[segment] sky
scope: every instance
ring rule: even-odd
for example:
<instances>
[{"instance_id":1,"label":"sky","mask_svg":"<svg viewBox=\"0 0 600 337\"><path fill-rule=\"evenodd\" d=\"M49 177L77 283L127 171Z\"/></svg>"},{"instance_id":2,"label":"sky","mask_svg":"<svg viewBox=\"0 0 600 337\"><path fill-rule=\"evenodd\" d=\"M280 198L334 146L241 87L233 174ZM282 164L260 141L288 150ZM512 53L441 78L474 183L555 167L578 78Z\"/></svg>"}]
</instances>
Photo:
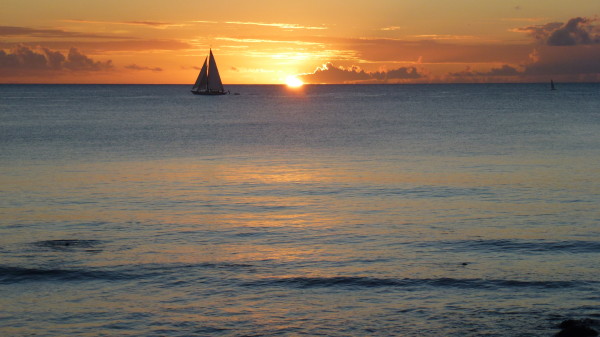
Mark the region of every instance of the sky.
<instances>
[{"instance_id":1,"label":"sky","mask_svg":"<svg viewBox=\"0 0 600 337\"><path fill-rule=\"evenodd\" d=\"M230 0L218 2L178 0L3 0L0 4L0 83L115 83L182 84L193 83L208 52L212 47L224 84L280 84L294 77L306 83L423 83L546 82L550 80L566 82L600 82L600 0L325 0Z\"/></svg>"}]
</instances>

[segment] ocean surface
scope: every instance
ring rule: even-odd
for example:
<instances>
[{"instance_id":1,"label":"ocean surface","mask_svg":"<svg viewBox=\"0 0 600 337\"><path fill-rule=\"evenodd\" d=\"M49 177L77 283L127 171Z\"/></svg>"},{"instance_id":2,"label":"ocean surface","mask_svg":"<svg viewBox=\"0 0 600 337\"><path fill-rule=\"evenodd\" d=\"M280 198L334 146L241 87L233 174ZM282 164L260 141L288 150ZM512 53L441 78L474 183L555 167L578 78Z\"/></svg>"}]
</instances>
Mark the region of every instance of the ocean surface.
<instances>
[{"instance_id":1,"label":"ocean surface","mask_svg":"<svg viewBox=\"0 0 600 337\"><path fill-rule=\"evenodd\" d=\"M555 92L546 84L305 86L297 90L281 86L226 86L234 95L211 97L191 95L189 86L165 85L0 85L0 336L551 336L558 332L557 324L566 319L600 319L600 84L558 84Z\"/></svg>"}]
</instances>

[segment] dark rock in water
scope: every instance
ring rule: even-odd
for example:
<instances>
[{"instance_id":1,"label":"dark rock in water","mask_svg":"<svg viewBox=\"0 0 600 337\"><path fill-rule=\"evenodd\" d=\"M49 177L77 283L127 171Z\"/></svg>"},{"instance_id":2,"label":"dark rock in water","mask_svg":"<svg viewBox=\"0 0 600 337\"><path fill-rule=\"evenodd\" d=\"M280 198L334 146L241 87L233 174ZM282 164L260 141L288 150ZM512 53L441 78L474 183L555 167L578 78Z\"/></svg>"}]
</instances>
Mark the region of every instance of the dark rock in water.
<instances>
[{"instance_id":1,"label":"dark rock in water","mask_svg":"<svg viewBox=\"0 0 600 337\"><path fill-rule=\"evenodd\" d=\"M561 323L558 327L563 329L554 336L558 337L594 337L598 336L598 332L591 327L592 325L596 325L600 322L592 319L584 319L580 320L566 320Z\"/></svg>"}]
</instances>

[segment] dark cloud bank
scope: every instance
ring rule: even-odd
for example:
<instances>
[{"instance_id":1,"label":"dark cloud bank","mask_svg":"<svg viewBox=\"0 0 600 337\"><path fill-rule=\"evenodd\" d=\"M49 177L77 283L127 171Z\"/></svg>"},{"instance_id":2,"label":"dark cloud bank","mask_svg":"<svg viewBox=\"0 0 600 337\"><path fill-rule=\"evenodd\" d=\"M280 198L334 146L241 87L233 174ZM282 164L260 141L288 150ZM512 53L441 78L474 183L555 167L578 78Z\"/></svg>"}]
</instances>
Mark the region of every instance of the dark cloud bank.
<instances>
[{"instance_id":1,"label":"dark cloud bank","mask_svg":"<svg viewBox=\"0 0 600 337\"><path fill-rule=\"evenodd\" d=\"M536 26L523 27L516 30L529 33L532 37L546 45L553 46L570 46L579 45L600 44L600 33L594 24L596 20L582 17L571 18L566 24L557 22Z\"/></svg>"},{"instance_id":2,"label":"dark cloud bank","mask_svg":"<svg viewBox=\"0 0 600 337\"><path fill-rule=\"evenodd\" d=\"M112 69L113 65L111 60L105 61L96 61L80 52L75 48L71 48L67 54L64 54L59 51L54 51L47 48L33 49L26 46L19 46L8 52L0 49L0 74L9 75L14 75L34 72L41 73L46 72L69 71L74 72L97 71L103 71Z\"/></svg>"},{"instance_id":3,"label":"dark cloud bank","mask_svg":"<svg viewBox=\"0 0 600 337\"><path fill-rule=\"evenodd\" d=\"M314 73L306 74L298 76L301 80L307 83L396 83L405 80L412 80L424 77L416 67L402 67L394 70L373 72L366 72L356 67L345 69L335 66L331 63L327 63L322 67L316 69Z\"/></svg>"},{"instance_id":4,"label":"dark cloud bank","mask_svg":"<svg viewBox=\"0 0 600 337\"><path fill-rule=\"evenodd\" d=\"M514 31L528 33L534 40L528 59L524 59L518 64L505 64L487 71L474 71L467 67L464 71L448 73L445 80L460 82L544 81L553 76L571 81L600 81L600 27L594 24L598 20L580 17L571 18L567 23L554 22L542 25L519 28ZM324 66L316 69L313 73L305 74L299 77L306 83L390 83L424 81L430 80L424 70L413 67L403 67L398 69L382 72L366 72L355 67L346 69L334 66L331 62ZM456 46L456 50L462 50L460 46Z\"/></svg>"},{"instance_id":5,"label":"dark cloud bank","mask_svg":"<svg viewBox=\"0 0 600 337\"><path fill-rule=\"evenodd\" d=\"M550 76L561 76L568 80L584 80L595 81L600 80L600 28L593 24L596 20L587 18L577 17L571 19L566 23L555 22L542 25L525 27L515 30L528 33L537 43L529 56L529 60L518 66L504 65L500 68L493 69L488 72L473 72L468 69L464 71L448 74L453 78L466 80L470 78L491 78L505 76L519 76L527 78L539 79Z\"/></svg>"}]
</instances>

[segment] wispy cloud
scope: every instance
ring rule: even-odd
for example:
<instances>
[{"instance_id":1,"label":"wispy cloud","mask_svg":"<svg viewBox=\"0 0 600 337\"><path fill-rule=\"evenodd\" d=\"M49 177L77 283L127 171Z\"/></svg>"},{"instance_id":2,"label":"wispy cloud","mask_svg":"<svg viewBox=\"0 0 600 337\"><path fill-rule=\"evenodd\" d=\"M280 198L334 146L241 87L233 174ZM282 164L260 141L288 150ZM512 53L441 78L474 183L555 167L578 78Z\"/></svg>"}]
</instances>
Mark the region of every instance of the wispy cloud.
<instances>
[{"instance_id":1,"label":"wispy cloud","mask_svg":"<svg viewBox=\"0 0 600 337\"><path fill-rule=\"evenodd\" d=\"M502 18L498 19L501 21L516 22L541 22L549 20L547 19L549 18L537 17L519 17L515 18Z\"/></svg>"},{"instance_id":2,"label":"wispy cloud","mask_svg":"<svg viewBox=\"0 0 600 337\"><path fill-rule=\"evenodd\" d=\"M259 26L274 27L284 29L295 29L316 30L324 30L329 28L322 26L305 26L297 24L283 23L270 23L256 22L234 21L228 21L224 23L238 25L252 25Z\"/></svg>"},{"instance_id":3,"label":"wispy cloud","mask_svg":"<svg viewBox=\"0 0 600 337\"><path fill-rule=\"evenodd\" d=\"M389 26L387 27L380 28L381 31L395 31L400 30L403 28L399 26Z\"/></svg>"},{"instance_id":4,"label":"wispy cloud","mask_svg":"<svg viewBox=\"0 0 600 337\"><path fill-rule=\"evenodd\" d=\"M365 38L358 38L332 39L328 41L328 46L333 49L348 50L354 51L357 57L369 63L388 61L412 62L420 58L426 63L498 63L502 62L515 63L524 60L531 51L531 46L523 44L472 43L473 40L437 39L423 37L419 39Z\"/></svg>"},{"instance_id":5,"label":"wispy cloud","mask_svg":"<svg viewBox=\"0 0 600 337\"><path fill-rule=\"evenodd\" d=\"M423 34L421 35L415 35L413 36L420 39L437 40L470 40L477 39L477 37L469 35L454 35L432 34Z\"/></svg>"},{"instance_id":6,"label":"wispy cloud","mask_svg":"<svg viewBox=\"0 0 600 337\"><path fill-rule=\"evenodd\" d=\"M53 38L84 38L107 39L131 39L132 37L121 36L117 35L111 35L95 34L75 32L58 29L42 29L26 27L12 26L0 26L0 37L13 37L17 36L28 37Z\"/></svg>"},{"instance_id":7,"label":"wispy cloud","mask_svg":"<svg viewBox=\"0 0 600 337\"><path fill-rule=\"evenodd\" d=\"M147 26L154 28L163 29L171 27L181 27L187 24L179 24L167 22L153 21L105 21L87 20L83 20L65 19L61 22L81 23L88 24L103 24L124 25Z\"/></svg>"},{"instance_id":8,"label":"wispy cloud","mask_svg":"<svg viewBox=\"0 0 600 337\"><path fill-rule=\"evenodd\" d=\"M194 21L190 21L188 22L197 23L202 23L213 24L217 24L220 22L216 21L202 20L192 20Z\"/></svg>"},{"instance_id":9,"label":"wispy cloud","mask_svg":"<svg viewBox=\"0 0 600 337\"><path fill-rule=\"evenodd\" d=\"M218 40L230 41L244 43L270 43L285 44L308 45L323 45L318 42L314 42L294 40L273 40L267 39L245 38L222 37L221 37L215 38Z\"/></svg>"},{"instance_id":10,"label":"wispy cloud","mask_svg":"<svg viewBox=\"0 0 600 337\"><path fill-rule=\"evenodd\" d=\"M125 69L140 71L149 71L158 72L163 71L163 69L159 67L154 67L140 66L136 64L132 64L124 67L127 68Z\"/></svg>"},{"instance_id":11,"label":"wispy cloud","mask_svg":"<svg viewBox=\"0 0 600 337\"><path fill-rule=\"evenodd\" d=\"M35 48L41 46L48 48L62 50L67 50L76 45L79 49L96 54L107 54L121 52L136 52L159 51L175 51L188 49L192 49L195 47L187 43L176 40L120 40L104 41L100 40L88 41L42 41L33 41L25 43L13 43L0 41L0 48L10 49L19 46L27 46L30 48Z\"/></svg>"}]
</instances>

